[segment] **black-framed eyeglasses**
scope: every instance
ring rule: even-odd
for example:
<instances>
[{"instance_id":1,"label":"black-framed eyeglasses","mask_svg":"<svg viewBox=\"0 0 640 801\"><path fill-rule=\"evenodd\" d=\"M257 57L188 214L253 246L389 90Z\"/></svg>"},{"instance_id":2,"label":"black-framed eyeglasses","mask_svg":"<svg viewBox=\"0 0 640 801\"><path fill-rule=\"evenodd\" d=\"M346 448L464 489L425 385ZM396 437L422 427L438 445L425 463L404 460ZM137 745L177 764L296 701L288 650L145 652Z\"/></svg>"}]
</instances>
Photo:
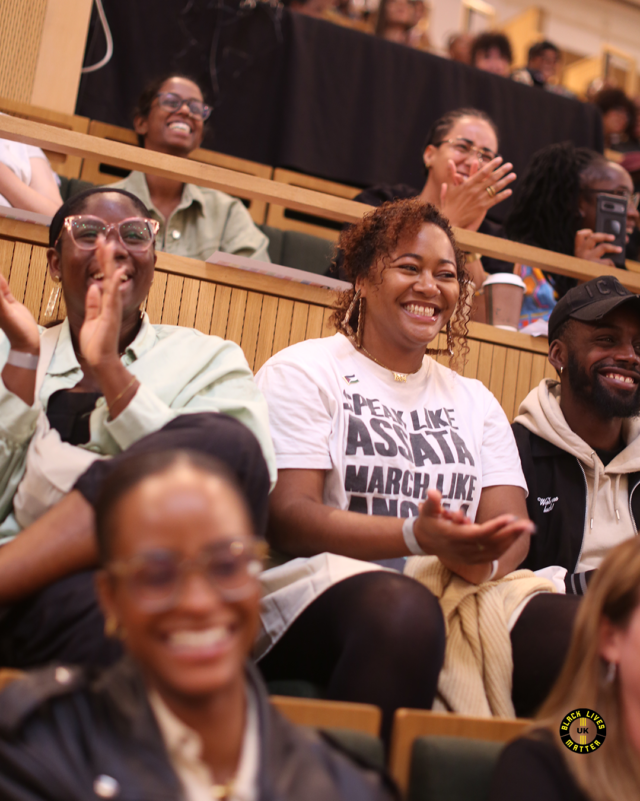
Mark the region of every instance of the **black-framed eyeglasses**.
<instances>
[{"instance_id":1,"label":"black-framed eyeglasses","mask_svg":"<svg viewBox=\"0 0 640 801\"><path fill-rule=\"evenodd\" d=\"M583 187L582 190L583 194L596 195L602 193L616 196L625 199L627 205L631 205L637 211L640 204L640 192L631 193L623 189L610 190L608 189L593 187Z\"/></svg>"},{"instance_id":2,"label":"black-framed eyeglasses","mask_svg":"<svg viewBox=\"0 0 640 801\"><path fill-rule=\"evenodd\" d=\"M108 574L123 580L134 602L147 612L161 612L173 608L178 602L187 574L197 572L205 578L211 587L217 591L225 602L239 601L255 592L255 579L262 569L263 544L239 539L232 539L213 544L202 549L198 555L191 559L183 557L171 550L158 549L136 556L129 560L110 562L105 568Z\"/></svg>"},{"instance_id":3,"label":"black-framed eyeglasses","mask_svg":"<svg viewBox=\"0 0 640 801\"><path fill-rule=\"evenodd\" d=\"M474 154L482 164L486 164L499 155L487 148L478 147L470 140L461 137L456 139L446 139L434 144L435 147L439 147L444 144L449 144L457 153L466 158Z\"/></svg>"},{"instance_id":4,"label":"black-framed eyeglasses","mask_svg":"<svg viewBox=\"0 0 640 801\"><path fill-rule=\"evenodd\" d=\"M120 241L126 249L133 253L142 253L148 250L153 244L159 228L159 223L151 219L140 217L127 218L117 223L108 223L99 217L90 215L73 215L64 219L64 227L69 233L77 247L84 250L96 250L100 236L107 238L111 230L116 230ZM60 239L61 233L55 243L56 247Z\"/></svg>"},{"instance_id":5,"label":"black-framed eyeglasses","mask_svg":"<svg viewBox=\"0 0 640 801\"><path fill-rule=\"evenodd\" d=\"M186 105L191 115L206 122L212 111L212 107L194 98L190 99L186 99L175 93L171 92L159 92L156 96L160 107L173 112L177 111Z\"/></svg>"}]
</instances>

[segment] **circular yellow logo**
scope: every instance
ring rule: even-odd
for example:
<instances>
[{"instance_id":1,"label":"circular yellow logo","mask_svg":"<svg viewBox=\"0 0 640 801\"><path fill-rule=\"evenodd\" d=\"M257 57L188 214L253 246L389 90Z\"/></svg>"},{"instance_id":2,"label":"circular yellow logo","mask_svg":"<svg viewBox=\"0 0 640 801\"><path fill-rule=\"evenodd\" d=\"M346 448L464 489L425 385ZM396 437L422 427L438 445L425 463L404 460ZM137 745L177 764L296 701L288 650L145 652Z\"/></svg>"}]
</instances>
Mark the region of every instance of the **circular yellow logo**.
<instances>
[{"instance_id":1,"label":"circular yellow logo","mask_svg":"<svg viewBox=\"0 0 640 801\"><path fill-rule=\"evenodd\" d=\"M596 750L603 744L606 737L606 724L600 715L594 711L586 708L570 711L561 722L559 734L564 746L574 753L590 753Z\"/></svg>"}]
</instances>

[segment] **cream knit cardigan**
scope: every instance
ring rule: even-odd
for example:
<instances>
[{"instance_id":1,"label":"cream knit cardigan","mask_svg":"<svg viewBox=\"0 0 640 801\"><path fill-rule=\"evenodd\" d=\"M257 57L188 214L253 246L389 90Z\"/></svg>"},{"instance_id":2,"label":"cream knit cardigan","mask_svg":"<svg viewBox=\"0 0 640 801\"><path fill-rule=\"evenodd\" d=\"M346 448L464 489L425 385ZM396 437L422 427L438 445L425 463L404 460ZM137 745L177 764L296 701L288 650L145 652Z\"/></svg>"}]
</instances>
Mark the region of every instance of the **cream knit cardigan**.
<instances>
[{"instance_id":1,"label":"cream knit cardigan","mask_svg":"<svg viewBox=\"0 0 640 801\"><path fill-rule=\"evenodd\" d=\"M515 712L511 698L513 665L509 626L510 617L524 600L538 592L556 592L552 582L537 576L529 570L517 570L500 579L477 585L471 584L444 567L437 557L416 556L408 559L404 572L425 585L438 598L444 615L446 630L446 644L444 664L439 677L438 693L433 707L472 716L514 718Z\"/></svg>"}]
</instances>

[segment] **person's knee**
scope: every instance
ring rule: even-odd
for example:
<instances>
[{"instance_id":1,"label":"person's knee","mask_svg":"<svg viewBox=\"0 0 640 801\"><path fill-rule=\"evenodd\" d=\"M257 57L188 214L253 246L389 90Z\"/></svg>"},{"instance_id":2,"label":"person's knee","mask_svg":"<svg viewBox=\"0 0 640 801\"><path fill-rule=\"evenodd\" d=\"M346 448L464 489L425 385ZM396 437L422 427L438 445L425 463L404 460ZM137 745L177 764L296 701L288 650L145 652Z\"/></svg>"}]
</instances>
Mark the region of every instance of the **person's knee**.
<instances>
[{"instance_id":1,"label":"person's knee","mask_svg":"<svg viewBox=\"0 0 640 801\"><path fill-rule=\"evenodd\" d=\"M427 588L415 580L402 575L388 572L365 574L374 577L368 580L368 586L362 598L361 611L368 619L371 634L382 644L403 649L410 643L412 648L419 642L430 648L444 648L445 628L443 616L438 600Z\"/></svg>"}]
</instances>

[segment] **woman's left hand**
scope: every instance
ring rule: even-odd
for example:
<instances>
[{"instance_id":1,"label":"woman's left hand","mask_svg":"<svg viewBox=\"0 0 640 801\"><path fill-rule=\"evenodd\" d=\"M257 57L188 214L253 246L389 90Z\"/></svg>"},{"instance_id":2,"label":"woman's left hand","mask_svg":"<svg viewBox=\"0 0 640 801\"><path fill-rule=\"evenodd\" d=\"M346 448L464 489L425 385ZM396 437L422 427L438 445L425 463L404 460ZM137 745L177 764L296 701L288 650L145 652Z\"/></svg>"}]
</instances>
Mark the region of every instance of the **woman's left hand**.
<instances>
[{"instance_id":1,"label":"woman's left hand","mask_svg":"<svg viewBox=\"0 0 640 801\"><path fill-rule=\"evenodd\" d=\"M119 361L118 345L122 318L122 298L119 290L124 269L116 266L113 243L100 241L96 250L96 257L103 272L102 287L95 283L91 284L87 292L85 303L85 318L79 333L79 344L82 356L97 375L104 369Z\"/></svg>"}]
</instances>

